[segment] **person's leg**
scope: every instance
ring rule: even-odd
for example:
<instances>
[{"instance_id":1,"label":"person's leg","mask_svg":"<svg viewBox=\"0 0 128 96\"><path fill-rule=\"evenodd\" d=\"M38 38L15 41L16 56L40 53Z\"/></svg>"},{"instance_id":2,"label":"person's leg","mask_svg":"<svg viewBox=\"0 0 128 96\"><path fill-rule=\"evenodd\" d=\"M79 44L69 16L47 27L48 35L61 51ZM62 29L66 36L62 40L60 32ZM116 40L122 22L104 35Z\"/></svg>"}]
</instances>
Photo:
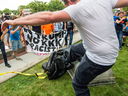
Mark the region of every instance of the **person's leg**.
<instances>
[{"instance_id":1,"label":"person's leg","mask_svg":"<svg viewBox=\"0 0 128 96\"><path fill-rule=\"evenodd\" d=\"M9 40L10 34L9 33L5 34L7 35L6 39L7 37L7 45L10 49L10 44Z\"/></svg>"},{"instance_id":2,"label":"person's leg","mask_svg":"<svg viewBox=\"0 0 128 96\"><path fill-rule=\"evenodd\" d=\"M70 33L70 37L69 46L71 46L73 37L73 30L70 30L69 35Z\"/></svg>"},{"instance_id":3,"label":"person's leg","mask_svg":"<svg viewBox=\"0 0 128 96\"><path fill-rule=\"evenodd\" d=\"M75 74L74 78L73 78L72 82L76 95L77 96L90 96L90 94L89 90L87 86L95 77L111 68L113 66L101 66L96 64L89 60L87 56L86 57L86 53L83 58L82 59L82 60L78 66L76 71Z\"/></svg>"},{"instance_id":4,"label":"person's leg","mask_svg":"<svg viewBox=\"0 0 128 96\"><path fill-rule=\"evenodd\" d=\"M117 29L116 32L118 40L119 40L119 31Z\"/></svg>"},{"instance_id":5,"label":"person's leg","mask_svg":"<svg viewBox=\"0 0 128 96\"><path fill-rule=\"evenodd\" d=\"M121 30L119 33L119 48L121 49L122 48L122 44L123 32Z\"/></svg>"},{"instance_id":6,"label":"person's leg","mask_svg":"<svg viewBox=\"0 0 128 96\"><path fill-rule=\"evenodd\" d=\"M18 42L15 40L11 40L12 50L13 48L13 54L12 55L16 58L17 57L17 53L18 47L17 48Z\"/></svg>"},{"instance_id":7,"label":"person's leg","mask_svg":"<svg viewBox=\"0 0 128 96\"><path fill-rule=\"evenodd\" d=\"M13 51L15 57L17 57L17 51Z\"/></svg>"},{"instance_id":8,"label":"person's leg","mask_svg":"<svg viewBox=\"0 0 128 96\"><path fill-rule=\"evenodd\" d=\"M65 45L67 45L67 39L69 32L68 30L67 33L65 37Z\"/></svg>"},{"instance_id":9,"label":"person's leg","mask_svg":"<svg viewBox=\"0 0 128 96\"><path fill-rule=\"evenodd\" d=\"M123 40L124 42L122 43L125 43L128 35L128 32L127 32L123 34ZM127 46L128 48L128 44L127 42ZM122 45L123 47L123 44Z\"/></svg>"},{"instance_id":10,"label":"person's leg","mask_svg":"<svg viewBox=\"0 0 128 96\"><path fill-rule=\"evenodd\" d=\"M82 43L78 43L80 44L75 44L72 46L71 47L68 55L66 61L68 63L76 61L77 59L84 56L86 50L84 48Z\"/></svg>"},{"instance_id":11,"label":"person's leg","mask_svg":"<svg viewBox=\"0 0 128 96\"><path fill-rule=\"evenodd\" d=\"M124 46L126 41L127 33L128 32L124 32L123 35L123 41L122 46Z\"/></svg>"},{"instance_id":12,"label":"person's leg","mask_svg":"<svg viewBox=\"0 0 128 96\"><path fill-rule=\"evenodd\" d=\"M4 42L1 42L0 40L0 44L3 57L4 58L5 66L10 67L11 67L9 63L8 65L7 59L7 56L5 50Z\"/></svg>"},{"instance_id":13,"label":"person's leg","mask_svg":"<svg viewBox=\"0 0 128 96\"><path fill-rule=\"evenodd\" d=\"M0 40L1 50L4 60L5 64L7 63L7 58L5 50L4 42L1 42Z\"/></svg>"},{"instance_id":14,"label":"person's leg","mask_svg":"<svg viewBox=\"0 0 128 96\"><path fill-rule=\"evenodd\" d=\"M17 49L21 49L22 48L22 44L20 40L16 41L18 42Z\"/></svg>"},{"instance_id":15,"label":"person's leg","mask_svg":"<svg viewBox=\"0 0 128 96\"><path fill-rule=\"evenodd\" d=\"M128 36L123 35L123 41L122 46L124 46L126 41L126 37Z\"/></svg>"},{"instance_id":16,"label":"person's leg","mask_svg":"<svg viewBox=\"0 0 128 96\"><path fill-rule=\"evenodd\" d=\"M22 44L20 40L18 40L17 43L16 47L17 45L17 48L16 55L18 51L21 47L22 49ZM16 57L16 60L22 60L22 59L18 57L18 54Z\"/></svg>"}]
</instances>

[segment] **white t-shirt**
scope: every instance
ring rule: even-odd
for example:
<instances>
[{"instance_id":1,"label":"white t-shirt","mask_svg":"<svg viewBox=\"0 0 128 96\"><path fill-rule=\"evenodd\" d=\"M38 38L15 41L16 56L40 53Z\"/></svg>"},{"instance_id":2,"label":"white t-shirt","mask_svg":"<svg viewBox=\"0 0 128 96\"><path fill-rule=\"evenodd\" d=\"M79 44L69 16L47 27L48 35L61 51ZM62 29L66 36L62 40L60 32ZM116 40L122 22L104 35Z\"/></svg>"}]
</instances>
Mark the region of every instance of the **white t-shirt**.
<instances>
[{"instance_id":1,"label":"white t-shirt","mask_svg":"<svg viewBox=\"0 0 128 96\"><path fill-rule=\"evenodd\" d=\"M117 0L81 0L81 1L74 5L72 5L64 9L70 16L72 21L77 27L77 28L80 33L81 37L84 42L83 44L86 51L86 54L89 59L93 62L100 65L107 66L111 65L116 62L116 58L118 55L119 47L119 43L117 37L113 21L113 15L112 8L114 8L117 3Z\"/></svg>"}]
</instances>

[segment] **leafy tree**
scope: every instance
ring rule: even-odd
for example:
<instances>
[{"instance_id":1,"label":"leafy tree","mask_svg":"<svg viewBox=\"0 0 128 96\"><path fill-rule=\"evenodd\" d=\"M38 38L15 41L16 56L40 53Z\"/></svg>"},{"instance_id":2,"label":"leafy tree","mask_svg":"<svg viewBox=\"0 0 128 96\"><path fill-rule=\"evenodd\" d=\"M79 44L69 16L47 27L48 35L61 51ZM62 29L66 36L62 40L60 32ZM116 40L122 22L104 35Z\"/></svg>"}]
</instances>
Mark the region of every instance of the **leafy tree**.
<instances>
[{"instance_id":1,"label":"leafy tree","mask_svg":"<svg viewBox=\"0 0 128 96\"><path fill-rule=\"evenodd\" d=\"M37 1L35 0L33 1L27 5L31 10L32 14L33 13L41 11L45 11L46 10L48 5L46 4L48 3L41 1Z\"/></svg>"},{"instance_id":2,"label":"leafy tree","mask_svg":"<svg viewBox=\"0 0 128 96\"><path fill-rule=\"evenodd\" d=\"M61 10L65 8L64 4L59 0L51 0L48 4L48 9L50 9L50 11L54 11Z\"/></svg>"},{"instance_id":3,"label":"leafy tree","mask_svg":"<svg viewBox=\"0 0 128 96\"><path fill-rule=\"evenodd\" d=\"M0 14L3 14L3 11L0 10Z\"/></svg>"},{"instance_id":4,"label":"leafy tree","mask_svg":"<svg viewBox=\"0 0 128 96\"><path fill-rule=\"evenodd\" d=\"M17 8L20 10L28 8L26 5L21 5Z\"/></svg>"},{"instance_id":5,"label":"leafy tree","mask_svg":"<svg viewBox=\"0 0 128 96\"><path fill-rule=\"evenodd\" d=\"M11 12L12 11L7 8L6 7L3 11L3 13L9 13L10 15Z\"/></svg>"},{"instance_id":6,"label":"leafy tree","mask_svg":"<svg viewBox=\"0 0 128 96\"><path fill-rule=\"evenodd\" d=\"M18 8L16 13L18 13L19 15L20 11L20 10L27 9L30 7L25 5L20 5Z\"/></svg>"},{"instance_id":7,"label":"leafy tree","mask_svg":"<svg viewBox=\"0 0 128 96\"><path fill-rule=\"evenodd\" d=\"M112 10L114 15L116 11L116 9L113 9Z\"/></svg>"},{"instance_id":8,"label":"leafy tree","mask_svg":"<svg viewBox=\"0 0 128 96\"><path fill-rule=\"evenodd\" d=\"M11 10L12 13L16 14L17 12L17 10Z\"/></svg>"}]
</instances>

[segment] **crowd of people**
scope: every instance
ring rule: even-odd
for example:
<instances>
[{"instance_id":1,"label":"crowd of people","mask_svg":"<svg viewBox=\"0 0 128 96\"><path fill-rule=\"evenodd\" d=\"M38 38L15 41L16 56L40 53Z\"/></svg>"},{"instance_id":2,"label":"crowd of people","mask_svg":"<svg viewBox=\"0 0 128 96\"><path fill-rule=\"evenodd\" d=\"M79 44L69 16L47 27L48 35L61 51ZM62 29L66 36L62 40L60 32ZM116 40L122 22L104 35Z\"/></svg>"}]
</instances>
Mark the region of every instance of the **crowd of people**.
<instances>
[{"instance_id":1,"label":"crowd of people","mask_svg":"<svg viewBox=\"0 0 128 96\"><path fill-rule=\"evenodd\" d=\"M11 67L11 65L7 63L7 58L5 50L5 45L9 47L8 48L13 50L13 52L12 56L17 60L22 60L22 59L18 57L17 53L18 49L22 48L23 44L25 46L25 50L27 53L27 49L26 42L24 36L23 27L27 27L27 28L36 32L40 34L47 35L53 34L57 32L61 32L63 30L67 30L67 35L65 37L65 46L67 46L67 37L68 39L70 35L69 47L70 45L71 47L73 37L73 33L75 29L74 26L74 24L70 21L66 22L60 22L52 23L44 25L36 26L32 26L26 25L22 26L18 26L14 29L11 29L11 25L10 24L4 32L1 31L0 34L0 40L1 40L0 42L2 42L1 47L3 44L4 48L1 48L2 53L4 58L5 64L5 66L10 67ZM21 10L20 13L18 17L14 16L11 17L11 19L9 14L5 14L7 15L1 17L0 22L0 27L1 25L1 24L7 20L16 20L14 19L25 17L24 13Z\"/></svg>"},{"instance_id":2,"label":"crowd of people","mask_svg":"<svg viewBox=\"0 0 128 96\"><path fill-rule=\"evenodd\" d=\"M122 12L123 11L119 12L115 12L114 21L116 31L119 42L119 48L121 51L122 47L123 46L124 46L126 42L126 39L128 35L128 15L126 11ZM127 42L127 46L128 48L128 44Z\"/></svg>"},{"instance_id":3,"label":"crowd of people","mask_svg":"<svg viewBox=\"0 0 128 96\"><path fill-rule=\"evenodd\" d=\"M77 60L82 57L82 59L77 68L75 74L74 78L73 76L72 84L76 94L76 96L90 96L90 92L88 86L87 86L95 77L111 68L114 64L116 61L117 55L118 57L119 47L121 50L122 46L122 41L121 43L122 35L122 29L126 30L125 29L127 26L126 22L126 18L124 17L124 13L120 12L119 14L119 18L116 18L115 25L115 27L114 26L112 8L117 8L128 7L128 0L63 0L61 1L65 3L66 8L62 10L54 12L39 12L23 18L19 18L15 20L10 20L6 21L2 24L1 31L5 31L8 26L11 25L11 27L14 31L16 25L38 25L43 24L41 25L49 24L54 22L71 21L75 24L78 30L83 41L83 42L79 44L75 44L71 47L66 59L63 57L65 64L73 62ZM115 33L115 28L116 26L116 31ZM117 38L118 35L118 40Z\"/></svg>"}]
</instances>

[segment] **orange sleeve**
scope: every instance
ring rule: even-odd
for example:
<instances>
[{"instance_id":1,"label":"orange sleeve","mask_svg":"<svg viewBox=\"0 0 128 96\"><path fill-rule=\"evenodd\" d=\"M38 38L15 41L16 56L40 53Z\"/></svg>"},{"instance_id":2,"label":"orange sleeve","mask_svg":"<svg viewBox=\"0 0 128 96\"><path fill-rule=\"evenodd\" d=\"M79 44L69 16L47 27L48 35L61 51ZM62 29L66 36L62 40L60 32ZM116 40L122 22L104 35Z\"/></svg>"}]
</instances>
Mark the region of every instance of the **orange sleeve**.
<instances>
[{"instance_id":1,"label":"orange sleeve","mask_svg":"<svg viewBox=\"0 0 128 96\"><path fill-rule=\"evenodd\" d=\"M54 29L54 26L52 22L51 27L52 25L52 29Z\"/></svg>"},{"instance_id":2,"label":"orange sleeve","mask_svg":"<svg viewBox=\"0 0 128 96\"><path fill-rule=\"evenodd\" d=\"M41 30L45 29L44 28L43 24L42 26L41 24Z\"/></svg>"}]
</instances>

